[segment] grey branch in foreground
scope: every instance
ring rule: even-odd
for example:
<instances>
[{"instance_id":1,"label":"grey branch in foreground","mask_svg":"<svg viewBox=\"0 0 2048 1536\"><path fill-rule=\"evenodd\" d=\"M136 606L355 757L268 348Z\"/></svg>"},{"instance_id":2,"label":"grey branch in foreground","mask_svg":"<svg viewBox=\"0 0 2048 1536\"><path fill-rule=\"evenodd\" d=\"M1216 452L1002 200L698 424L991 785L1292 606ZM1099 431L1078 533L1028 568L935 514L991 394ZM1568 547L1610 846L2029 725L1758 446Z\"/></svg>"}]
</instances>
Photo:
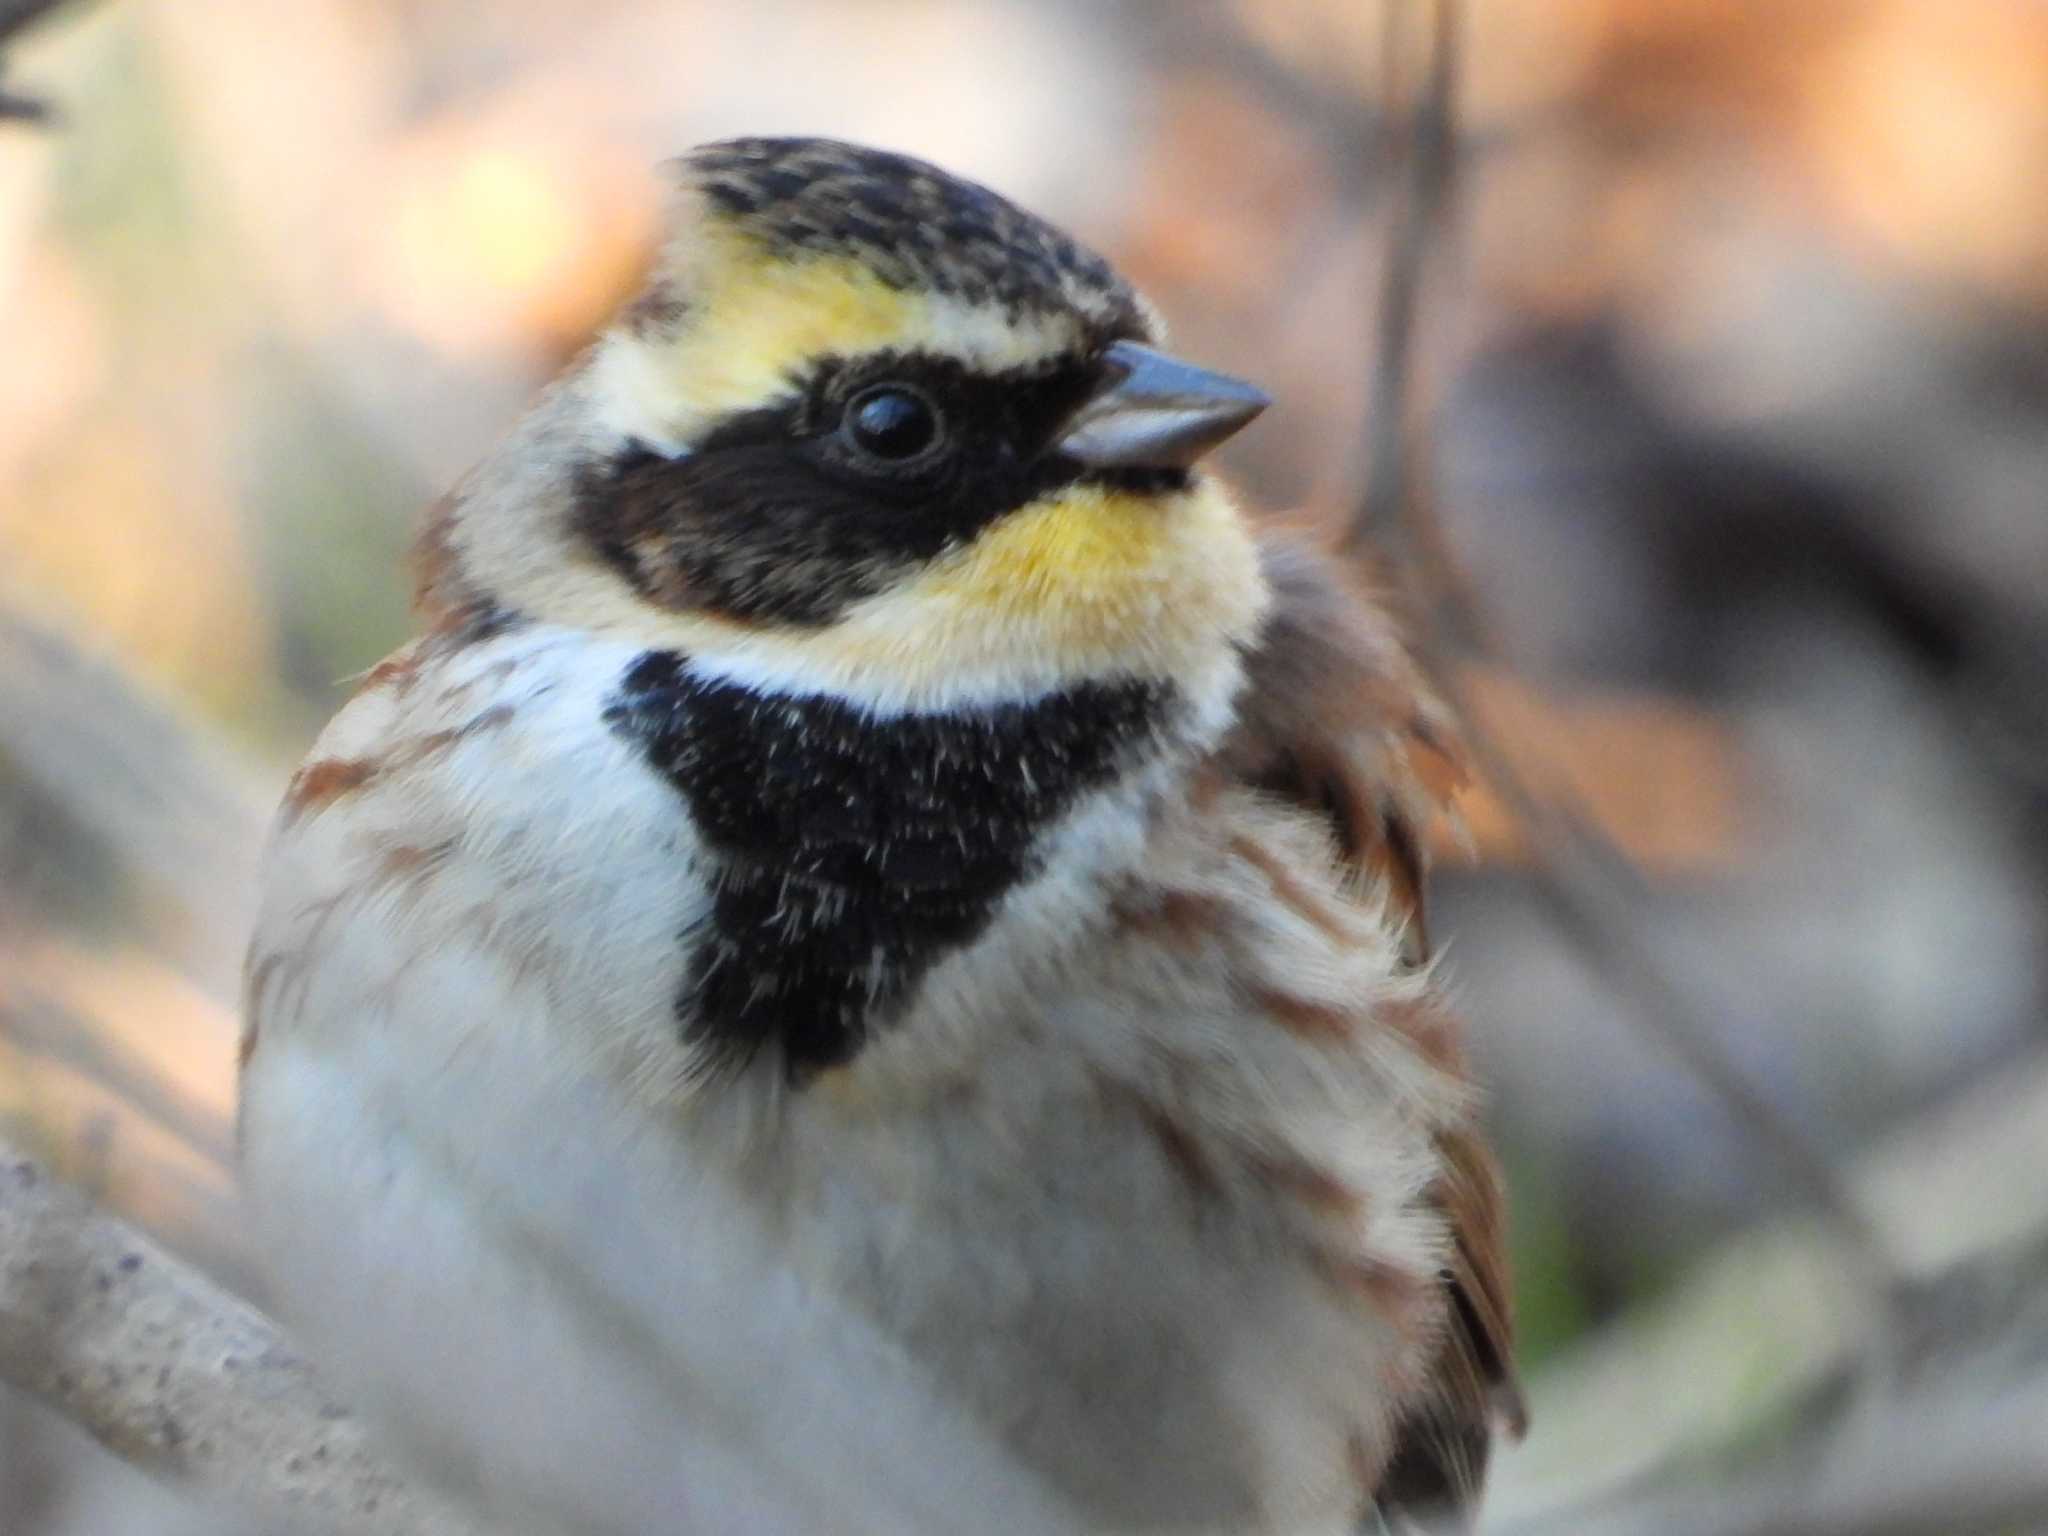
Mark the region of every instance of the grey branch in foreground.
<instances>
[{"instance_id":1,"label":"grey branch in foreground","mask_svg":"<svg viewBox=\"0 0 2048 1536\"><path fill-rule=\"evenodd\" d=\"M95 1211L84 1196L52 1179L38 1163L0 1142L0 1381L59 1411L129 1463L222 1504L283 1519L291 1529L362 1536L473 1536L473 1529L385 1466L367 1445L360 1424L330 1398L269 1320L124 1224Z\"/></svg>"},{"instance_id":2,"label":"grey branch in foreground","mask_svg":"<svg viewBox=\"0 0 2048 1536\"><path fill-rule=\"evenodd\" d=\"M2048 1396L2036 1390L1993 1398L1927 1396L1892 1405L1817 1465L1779 1466L1735 1484L1625 1500L1608 1509L1575 1508L1548 1519L1509 1524L1497 1536L1795 1536L2009 1536L2048 1529L2048 1458L2042 1451Z\"/></svg>"}]
</instances>

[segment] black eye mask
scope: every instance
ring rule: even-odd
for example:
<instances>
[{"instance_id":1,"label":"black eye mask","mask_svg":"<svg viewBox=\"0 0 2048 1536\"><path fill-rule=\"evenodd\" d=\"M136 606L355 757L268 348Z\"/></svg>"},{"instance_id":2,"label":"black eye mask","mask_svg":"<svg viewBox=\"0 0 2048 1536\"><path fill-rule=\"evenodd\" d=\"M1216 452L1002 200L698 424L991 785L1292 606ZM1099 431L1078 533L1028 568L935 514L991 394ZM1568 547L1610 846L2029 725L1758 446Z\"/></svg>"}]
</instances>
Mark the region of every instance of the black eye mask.
<instances>
[{"instance_id":1,"label":"black eye mask","mask_svg":"<svg viewBox=\"0 0 2048 1536\"><path fill-rule=\"evenodd\" d=\"M820 361L781 401L727 417L680 459L635 446L579 477L573 516L578 533L651 602L753 620L820 626L1007 514L1069 483L1108 481L1150 491L1184 486L1189 476L1180 471L1093 471L1048 450L1059 425L1097 384L1097 369L1080 357L1040 369L987 373L929 354L888 354Z\"/></svg>"}]
</instances>

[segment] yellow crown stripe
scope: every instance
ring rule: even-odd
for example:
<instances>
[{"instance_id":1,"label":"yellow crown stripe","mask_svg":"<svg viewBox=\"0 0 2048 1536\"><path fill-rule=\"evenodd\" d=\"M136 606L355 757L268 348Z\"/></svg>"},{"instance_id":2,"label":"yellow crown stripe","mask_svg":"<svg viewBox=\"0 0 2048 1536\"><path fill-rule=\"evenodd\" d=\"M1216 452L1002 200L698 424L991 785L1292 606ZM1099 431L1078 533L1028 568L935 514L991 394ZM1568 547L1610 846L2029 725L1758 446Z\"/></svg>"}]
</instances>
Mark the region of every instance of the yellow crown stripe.
<instances>
[{"instance_id":1,"label":"yellow crown stripe","mask_svg":"<svg viewBox=\"0 0 2048 1536\"><path fill-rule=\"evenodd\" d=\"M787 393L794 378L821 357L854 356L889 350L930 352L992 371L1033 364L1074 348L1081 340L1079 321L1062 314L1011 317L999 307L971 304L952 295L893 288L857 259L829 254L791 256L770 252L755 238L729 230L706 231L691 266L684 323L672 334L641 335L626 327L609 334L598 357L604 399L626 432L677 451L725 415L765 406Z\"/></svg>"}]
</instances>

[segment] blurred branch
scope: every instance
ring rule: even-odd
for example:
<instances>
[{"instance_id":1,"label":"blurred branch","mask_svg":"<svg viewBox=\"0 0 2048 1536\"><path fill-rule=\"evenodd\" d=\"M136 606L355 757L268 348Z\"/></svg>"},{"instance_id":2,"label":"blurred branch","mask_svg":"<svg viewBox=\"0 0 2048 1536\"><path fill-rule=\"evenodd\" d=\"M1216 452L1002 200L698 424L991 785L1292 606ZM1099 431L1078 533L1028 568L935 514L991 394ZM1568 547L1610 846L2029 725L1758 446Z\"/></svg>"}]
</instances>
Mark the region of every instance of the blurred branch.
<instances>
[{"instance_id":1,"label":"blurred branch","mask_svg":"<svg viewBox=\"0 0 2048 1536\"><path fill-rule=\"evenodd\" d=\"M471 1529L389 1471L367 1444L354 1418L332 1401L266 1318L124 1225L95 1212L82 1196L53 1181L37 1163L0 1144L0 1379L72 1419L115 1454L161 1477L245 1507L286 1517L302 1528L363 1536L456 1536Z\"/></svg>"},{"instance_id":2,"label":"blurred branch","mask_svg":"<svg viewBox=\"0 0 2048 1536\"><path fill-rule=\"evenodd\" d=\"M130 1108L218 1168L228 1170L233 1160L227 1126L211 1106L199 1103L130 1051L104 1024L80 1018L60 1004L27 987L17 997L7 983L0 983L0 1042L68 1068L97 1083Z\"/></svg>"},{"instance_id":3,"label":"blurred branch","mask_svg":"<svg viewBox=\"0 0 2048 1536\"><path fill-rule=\"evenodd\" d=\"M1531 841L1531 872L1546 911L1566 937L1637 1004L1633 1016L1664 1050L1709 1090L1750 1135L1750 1143L1828 1223L1855 1270L1873 1314L1881 1318L1896 1304L1894 1268L1882 1240L1818 1150L1776 1111L1723 1051L1690 990L1674 980L1663 960L1648 953L1636 914L1649 897L1637 872L1577 807L1535 792L1482 727L1480 710L1449 657L1455 632L1480 640L1486 631L1460 583L1438 579L1436 593L1423 593L1419 556L1436 542L1420 539L1421 506L1414 468L1419 433L1413 419L1415 333L1425 269L1455 181L1457 142L1454 122L1459 28L1458 0L1425 0L1431 28L1427 79L1408 130L1406 188L1393 217L1377 315L1365 485L1345 540L1353 551L1370 544L1383 552L1408 584L1412 608L1428 625L1423 651L1463 719L1481 777L1509 810ZM1397 67L1405 0L1388 0L1388 70ZM1481 659L1493 659L1494 648L1478 643Z\"/></svg>"},{"instance_id":4,"label":"blurred branch","mask_svg":"<svg viewBox=\"0 0 2048 1536\"><path fill-rule=\"evenodd\" d=\"M1897 1244L1910 1277L1898 1289L1895 1373L1882 1399L1861 1391L1858 1320L1843 1304L1845 1282L1830 1235L1810 1221L1784 1220L1732 1239L1665 1298L1637 1309L1557 1360L1531 1382L1534 1430L1529 1442L1502 1460L1494 1494L1503 1533L1576 1530L1581 1526L1516 1513L1565 1501L1589 1522L1599 1510L1666 1501L1683 1468L1712 1471L1703 1481L1738 1491L1757 1476L1757 1436L1767 1431L1775 1455L1796 1435L1809 1466L1855 1454L1898 1413L1945 1394L1986 1399L2030 1381L2036 1394L2035 1443L2048 1419L2048 1296L2039 1283L2048 1261L2048 1182L2029 1176L1994 1178L1986 1170L2031 1171L2048 1165L2048 1053L2038 1053L1888 1136L1845 1171L1856 1200ZM1791 1473L1774 1464L1765 1477L1777 1489ZM1666 1530L1645 1514L1641 1525L1611 1529ZM1653 1481L1665 1491L1613 1493ZM1915 1464L1908 1444L1895 1448L1903 1466Z\"/></svg>"},{"instance_id":5,"label":"blurred branch","mask_svg":"<svg viewBox=\"0 0 2048 1536\"><path fill-rule=\"evenodd\" d=\"M174 969L124 946L84 945L41 932L20 944L0 936L0 1132L49 1155L52 1171L72 1180L110 1214L132 1222L234 1287L251 1277L251 1257L236 1198L232 1130L237 1023L231 1010L203 995Z\"/></svg>"},{"instance_id":6,"label":"blurred branch","mask_svg":"<svg viewBox=\"0 0 2048 1536\"><path fill-rule=\"evenodd\" d=\"M255 867L274 795L251 770L193 729L114 665L99 659L56 626L28 614L0 588L0 747L10 768L25 777L76 833L109 847L116 867L137 876L175 911L166 942L195 981L217 996L232 997L253 912Z\"/></svg>"},{"instance_id":7,"label":"blurred branch","mask_svg":"<svg viewBox=\"0 0 2048 1536\"><path fill-rule=\"evenodd\" d=\"M1986 1397L1962 1393L1923 1394L1888 1408L1818 1461L1798 1455L1741 1480L1716 1482L1712 1487L1626 1499L1601 1509L1578 1508L1549 1517L1489 1526L1490 1536L1800 1536L1970 1536L2040 1530L2048 1521L2048 1457L2042 1454L2043 1425L2048 1422L2048 1394L2037 1392Z\"/></svg>"},{"instance_id":8,"label":"blurred branch","mask_svg":"<svg viewBox=\"0 0 2048 1536\"><path fill-rule=\"evenodd\" d=\"M1426 268L1450 194L1457 163L1455 92L1461 19L1458 0L1427 0L1430 40L1427 79L1406 124L1391 109L1384 125L1389 163L1404 164L1406 173L1392 216L1371 360L1365 482L1357 512L1346 534L1346 547L1355 548L1372 539L1384 544L1399 536L1409 507L1410 454L1405 450L1413 435L1411 376L1420 296ZM1389 101L1395 100L1394 82L1400 66L1400 24L1410 7L1402 0L1386 0Z\"/></svg>"},{"instance_id":9,"label":"blurred branch","mask_svg":"<svg viewBox=\"0 0 2048 1536\"><path fill-rule=\"evenodd\" d=\"M14 40L16 36L69 0L0 0L0 48ZM38 123L50 121L55 112L49 103L15 94L0 87L0 119Z\"/></svg>"},{"instance_id":10,"label":"blurred branch","mask_svg":"<svg viewBox=\"0 0 2048 1536\"><path fill-rule=\"evenodd\" d=\"M1308 129L1340 162L1354 157L1360 143L1383 134L1383 113L1342 82L1317 79L1248 36L1241 19L1221 7L1176 7L1172 26L1148 30L1145 44L1170 49L1179 67L1211 69L1246 86L1250 92ZM1343 184L1347 195L1369 196L1376 182L1369 172Z\"/></svg>"},{"instance_id":11,"label":"blurred branch","mask_svg":"<svg viewBox=\"0 0 2048 1536\"><path fill-rule=\"evenodd\" d=\"M1529 872L1545 912L1563 935L1636 1005L1630 1015L1650 1038L1709 1091L1750 1136L1750 1148L1783 1175L1799 1196L1827 1221L1878 1319L1894 1306L1895 1265L1884 1241L1822 1152L1773 1107L1723 1049L1694 989L1676 980L1666 957L1652 954L1639 914L1653 896L1631 863L1557 787L1539 796L1487 734L1472 723L1467 734L1480 776L1503 801L1532 841ZM1436 671L1465 722L1477 722L1477 707L1455 669L1439 666ZM1468 612L1465 632L1483 635L1484 627ZM1438 633L1431 648L1441 652L1444 637Z\"/></svg>"}]
</instances>

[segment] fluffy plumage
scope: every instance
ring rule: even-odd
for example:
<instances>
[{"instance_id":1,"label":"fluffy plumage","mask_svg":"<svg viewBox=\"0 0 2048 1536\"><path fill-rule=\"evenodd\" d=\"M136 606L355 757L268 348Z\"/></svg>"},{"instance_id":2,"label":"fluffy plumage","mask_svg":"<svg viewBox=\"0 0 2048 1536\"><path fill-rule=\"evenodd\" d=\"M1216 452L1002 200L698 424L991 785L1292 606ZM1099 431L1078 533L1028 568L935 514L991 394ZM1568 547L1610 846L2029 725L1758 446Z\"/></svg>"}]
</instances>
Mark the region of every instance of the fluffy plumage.
<instances>
[{"instance_id":1,"label":"fluffy plumage","mask_svg":"<svg viewBox=\"0 0 2048 1536\"><path fill-rule=\"evenodd\" d=\"M738 141L686 161L674 235L651 291L434 515L422 544L424 638L379 667L326 731L286 797L250 958L243 1127L247 1186L285 1315L428 1470L519 1528L625 1533L800 1530L1344 1532L1377 1508L1472 1501L1494 1423L1514 1413L1498 1192L1421 922L1421 828L1456 779L1454 736L1381 609L1306 545L1253 538L1225 492L1197 469L1098 468L1065 452L1064 414L1115 385L1103 349L1155 335L1142 307L1100 259L996 196L905 158L814 141ZM879 463L846 437L851 385L917 388L942 414L929 453Z\"/></svg>"}]
</instances>

